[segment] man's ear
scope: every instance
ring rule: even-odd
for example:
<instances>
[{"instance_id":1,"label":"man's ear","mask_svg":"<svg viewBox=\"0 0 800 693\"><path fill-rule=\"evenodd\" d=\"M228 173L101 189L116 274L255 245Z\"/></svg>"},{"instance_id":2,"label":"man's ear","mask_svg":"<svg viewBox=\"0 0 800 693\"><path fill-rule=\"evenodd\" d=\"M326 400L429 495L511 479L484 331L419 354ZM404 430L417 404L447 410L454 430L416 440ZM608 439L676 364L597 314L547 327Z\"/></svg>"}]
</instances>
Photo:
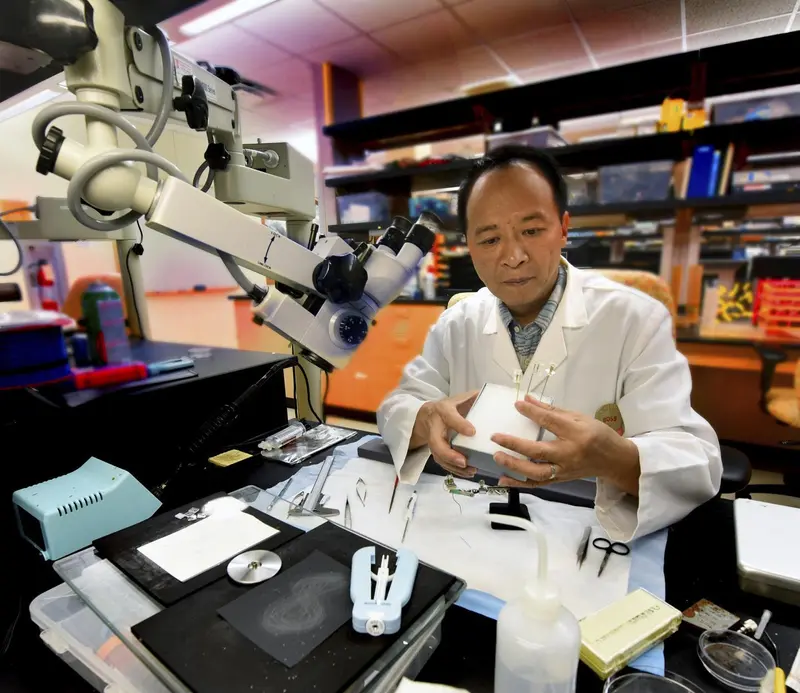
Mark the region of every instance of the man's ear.
<instances>
[{"instance_id":1,"label":"man's ear","mask_svg":"<svg viewBox=\"0 0 800 693\"><path fill-rule=\"evenodd\" d=\"M561 222L562 240L563 244L566 245L568 234L570 218L569 212L564 212Z\"/></svg>"}]
</instances>

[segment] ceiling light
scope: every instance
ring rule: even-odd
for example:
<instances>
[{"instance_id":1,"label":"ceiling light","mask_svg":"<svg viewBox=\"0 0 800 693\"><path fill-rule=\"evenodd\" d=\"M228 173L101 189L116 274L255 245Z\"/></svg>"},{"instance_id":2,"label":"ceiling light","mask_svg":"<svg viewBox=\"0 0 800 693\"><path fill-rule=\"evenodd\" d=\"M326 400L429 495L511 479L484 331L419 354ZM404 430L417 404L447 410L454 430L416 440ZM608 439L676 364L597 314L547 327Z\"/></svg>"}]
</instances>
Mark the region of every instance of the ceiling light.
<instances>
[{"instance_id":1,"label":"ceiling light","mask_svg":"<svg viewBox=\"0 0 800 693\"><path fill-rule=\"evenodd\" d=\"M0 111L0 122L2 122L62 95L64 93L48 89L45 89L30 96Z\"/></svg>"},{"instance_id":2,"label":"ceiling light","mask_svg":"<svg viewBox=\"0 0 800 693\"><path fill-rule=\"evenodd\" d=\"M179 30L183 34L190 36L195 36L204 32L275 2L275 0L234 0L200 16L182 25Z\"/></svg>"}]
</instances>

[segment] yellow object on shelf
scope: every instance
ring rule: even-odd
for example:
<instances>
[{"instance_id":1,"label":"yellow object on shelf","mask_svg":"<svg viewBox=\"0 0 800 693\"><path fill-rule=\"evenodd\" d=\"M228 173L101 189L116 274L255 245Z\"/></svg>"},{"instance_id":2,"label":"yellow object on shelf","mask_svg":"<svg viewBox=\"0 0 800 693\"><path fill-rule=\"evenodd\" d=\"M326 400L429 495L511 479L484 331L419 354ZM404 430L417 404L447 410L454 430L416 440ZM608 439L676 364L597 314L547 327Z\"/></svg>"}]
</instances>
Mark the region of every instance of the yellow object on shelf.
<instances>
[{"instance_id":1,"label":"yellow object on shelf","mask_svg":"<svg viewBox=\"0 0 800 693\"><path fill-rule=\"evenodd\" d=\"M637 589L622 599L580 621L581 637L580 659L601 678L605 679L624 668L628 663L676 631L680 625L682 617L681 612L643 589Z\"/></svg>"},{"instance_id":2,"label":"yellow object on shelf","mask_svg":"<svg viewBox=\"0 0 800 693\"><path fill-rule=\"evenodd\" d=\"M686 109L686 101L683 99L671 99L667 98L662 102L660 118L658 124L658 132L676 132L681 130L683 120Z\"/></svg>"}]
</instances>

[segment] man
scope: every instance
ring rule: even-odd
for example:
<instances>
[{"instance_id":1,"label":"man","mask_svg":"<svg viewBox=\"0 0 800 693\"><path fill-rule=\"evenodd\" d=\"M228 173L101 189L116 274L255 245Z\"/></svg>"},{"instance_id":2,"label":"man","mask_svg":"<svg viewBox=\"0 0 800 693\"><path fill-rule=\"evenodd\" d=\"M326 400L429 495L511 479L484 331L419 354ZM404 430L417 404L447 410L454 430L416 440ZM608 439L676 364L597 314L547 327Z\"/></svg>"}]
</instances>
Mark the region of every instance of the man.
<instances>
[{"instance_id":1,"label":"man","mask_svg":"<svg viewBox=\"0 0 800 693\"><path fill-rule=\"evenodd\" d=\"M416 483L429 453L448 472L470 478L476 471L449 443L455 432L470 436L476 432L465 418L478 390L486 381L513 387L515 372L523 370L522 386L534 393L543 386L546 367L556 367L547 384L547 395L554 397L555 409L529 397L512 406L549 432L542 442L516 438L497 431L492 439L504 448L522 454L526 460L498 451L495 462L526 477L525 483L503 476L502 485L536 485L589 477L597 477L596 514L611 538L625 542L673 523L718 492L721 475L719 442L709 424L690 408L691 378L686 360L675 348L670 315L662 304L643 293L572 266L561 258L569 227L566 186L553 160L543 152L523 147L507 147L493 151L474 166L459 190L458 213L476 271L486 287L444 312L429 333L422 354L407 365L398 388L385 399L378 412L378 424L403 482Z\"/></svg>"}]
</instances>

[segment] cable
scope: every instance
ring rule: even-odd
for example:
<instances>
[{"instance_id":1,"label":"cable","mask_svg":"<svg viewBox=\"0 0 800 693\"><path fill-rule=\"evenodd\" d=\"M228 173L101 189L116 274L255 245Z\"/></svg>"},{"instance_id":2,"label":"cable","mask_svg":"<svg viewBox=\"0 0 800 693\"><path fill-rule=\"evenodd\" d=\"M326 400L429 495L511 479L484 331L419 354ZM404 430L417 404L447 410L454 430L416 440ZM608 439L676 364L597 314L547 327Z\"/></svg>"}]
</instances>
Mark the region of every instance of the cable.
<instances>
[{"instance_id":1,"label":"cable","mask_svg":"<svg viewBox=\"0 0 800 693\"><path fill-rule=\"evenodd\" d=\"M322 413L323 419L326 419L326 401L329 391L330 384L329 377L330 373L326 370L323 370L324 377L325 381L325 390L322 399Z\"/></svg>"},{"instance_id":2,"label":"cable","mask_svg":"<svg viewBox=\"0 0 800 693\"><path fill-rule=\"evenodd\" d=\"M192 183L193 187L200 188L204 192L208 192L214 181L215 173L213 169L209 169L209 162L204 161L198 168L194 175ZM203 172L207 170L208 168L209 172L205 182L201 188L200 182Z\"/></svg>"},{"instance_id":3,"label":"cable","mask_svg":"<svg viewBox=\"0 0 800 693\"><path fill-rule=\"evenodd\" d=\"M173 75L172 70L173 66L171 50L167 36L156 26L151 26L145 30L154 37L159 47L162 65L162 95L159 110L145 138L151 146L155 145L162 133L173 109Z\"/></svg>"},{"instance_id":4,"label":"cable","mask_svg":"<svg viewBox=\"0 0 800 693\"><path fill-rule=\"evenodd\" d=\"M4 636L0 650L0 657L5 656L10 648L13 636L20 617L22 612L22 597L18 596L18 604L15 618Z\"/></svg>"},{"instance_id":5,"label":"cable","mask_svg":"<svg viewBox=\"0 0 800 693\"><path fill-rule=\"evenodd\" d=\"M134 310L136 315L137 325L139 326L140 336L144 338L142 327L140 314L136 299L135 289L129 263L131 253L135 253L138 257L143 254L143 230L137 218L136 223L140 236L139 243L131 246L127 251L125 260L126 268L131 288L131 294Z\"/></svg>"},{"instance_id":6,"label":"cable","mask_svg":"<svg viewBox=\"0 0 800 693\"><path fill-rule=\"evenodd\" d=\"M309 408L311 412L315 418L320 424L324 423L320 417L315 411L311 402L310 387L309 380L307 375L303 367L298 360L297 366L300 370L305 382L307 394ZM297 407L297 393L295 390L295 395L296 409Z\"/></svg>"},{"instance_id":7,"label":"cable","mask_svg":"<svg viewBox=\"0 0 800 693\"><path fill-rule=\"evenodd\" d=\"M14 268L9 271L0 271L0 277L10 276L21 270L24 260L22 247L19 241L8 226L2 221L2 217L14 213L24 211L34 211L35 207L30 206L11 209L0 212L0 226L17 248L18 256L18 260Z\"/></svg>"},{"instance_id":8,"label":"cable","mask_svg":"<svg viewBox=\"0 0 800 693\"><path fill-rule=\"evenodd\" d=\"M93 177L105 169L129 161L137 161L151 164L165 171L170 175L188 183L186 178L177 166L162 156L151 151L138 149L134 150L113 150L99 154L90 159L75 172L69 184L67 192L67 204L74 217L81 223L90 228L101 231L116 230L120 222L125 221L124 227L138 220L142 215L133 209L111 222L107 222L93 218L87 214L82 205L83 190Z\"/></svg>"}]
</instances>

